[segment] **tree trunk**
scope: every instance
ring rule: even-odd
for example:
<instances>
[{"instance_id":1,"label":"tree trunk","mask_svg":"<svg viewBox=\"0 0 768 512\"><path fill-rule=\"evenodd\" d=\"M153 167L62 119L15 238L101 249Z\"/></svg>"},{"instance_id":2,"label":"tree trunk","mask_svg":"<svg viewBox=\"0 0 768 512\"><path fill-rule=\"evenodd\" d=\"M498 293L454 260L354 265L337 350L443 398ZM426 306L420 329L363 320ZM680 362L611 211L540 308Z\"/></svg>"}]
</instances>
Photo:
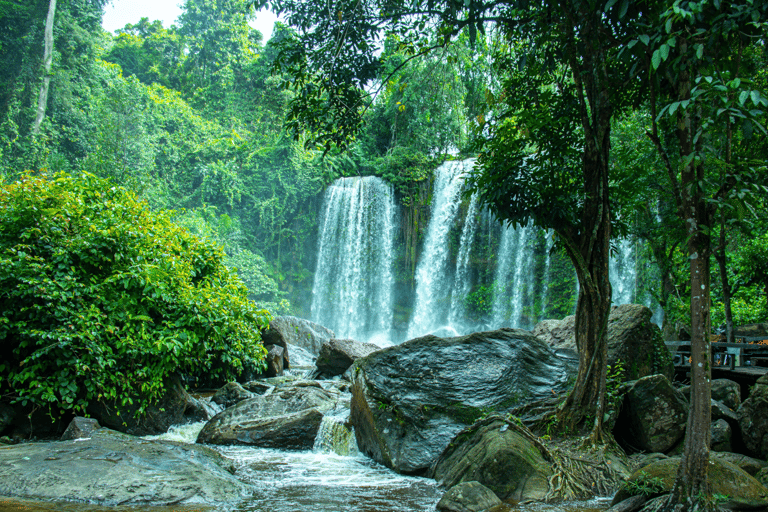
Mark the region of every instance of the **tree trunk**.
<instances>
[{"instance_id":1,"label":"tree trunk","mask_svg":"<svg viewBox=\"0 0 768 512\"><path fill-rule=\"evenodd\" d=\"M726 338L726 343L734 343L735 339L732 308L731 301L734 291L732 288L727 272L727 258L725 228L725 222L721 222L719 246L715 258L718 264L719 271L722 289L725 318Z\"/></svg>"},{"instance_id":2,"label":"tree trunk","mask_svg":"<svg viewBox=\"0 0 768 512\"><path fill-rule=\"evenodd\" d=\"M673 489L670 496L670 505L677 511L706 510L712 507L708 482L711 411L711 348L709 339L710 317L710 270L709 266L711 218L701 185L704 181L704 168L699 159L690 157L699 151L695 137L699 120L698 111L691 109L678 113L677 131L681 162L684 162L681 175L681 212L688 236L688 252L690 265L691 301L691 404L688 418L684 449ZM683 67L678 84L678 99L685 100L690 98L692 86L690 65ZM687 55L687 39L680 38L679 46L681 55Z\"/></svg>"},{"instance_id":3,"label":"tree trunk","mask_svg":"<svg viewBox=\"0 0 768 512\"><path fill-rule=\"evenodd\" d=\"M35 119L33 123L32 131L33 135L39 135L41 125L45 116L51 77L51 73L53 56L53 29L56 7L56 0L50 0L48 13L47 15L44 36L44 58L42 83L38 99L37 110Z\"/></svg>"}]
</instances>

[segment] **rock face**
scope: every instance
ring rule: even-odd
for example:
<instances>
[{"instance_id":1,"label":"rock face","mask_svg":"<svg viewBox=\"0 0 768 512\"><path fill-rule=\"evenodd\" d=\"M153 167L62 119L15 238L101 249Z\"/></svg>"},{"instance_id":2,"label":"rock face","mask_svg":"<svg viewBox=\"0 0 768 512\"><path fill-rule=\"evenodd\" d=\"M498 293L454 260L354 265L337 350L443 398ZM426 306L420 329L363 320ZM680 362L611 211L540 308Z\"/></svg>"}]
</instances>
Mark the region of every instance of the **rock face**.
<instances>
[{"instance_id":1,"label":"rock face","mask_svg":"<svg viewBox=\"0 0 768 512\"><path fill-rule=\"evenodd\" d=\"M436 509L441 512L484 512L502 504L501 500L489 489L478 482L465 482L455 486L448 490L438 503Z\"/></svg>"},{"instance_id":2,"label":"rock face","mask_svg":"<svg viewBox=\"0 0 768 512\"><path fill-rule=\"evenodd\" d=\"M728 496L729 500L721 506L727 509L741 510L764 510L768 505L768 490L757 480L735 465L716 457L711 457L708 472L708 476L712 493ZM680 461L679 457L673 457L655 462L636 471L628 480L629 485L625 484L615 495L612 504L617 504L631 496L630 490L632 481L639 484L650 481L657 478L660 485L658 494L671 491Z\"/></svg>"},{"instance_id":3,"label":"rock face","mask_svg":"<svg viewBox=\"0 0 768 512\"><path fill-rule=\"evenodd\" d=\"M82 439L90 437L92 433L101 428L98 422L94 418L75 417L60 438L61 441L65 441L78 439Z\"/></svg>"},{"instance_id":4,"label":"rock face","mask_svg":"<svg viewBox=\"0 0 768 512\"><path fill-rule=\"evenodd\" d=\"M688 412L688 404L681 392L675 389L667 378L662 375L652 375L628 384L629 388L625 394L620 413L613 431L617 440L629 451L664 452L672 448L683 435L685 431Z\"/></svg>"},{"instance_id":5,"label":"rock face","mask_svg":"<svg viewBox=\"0 0 768 512\"><path fill-rule=\"evenodd\" d=\"M608 364L613 365L620 359L624 364L625 380L635 380L645 376L660 373L672 380L674 369L671 357L664 344L660 329L651 321L652 313L647 307L635 304L625 304L611 309L608 324ZM575 340L575 316L571 315L562 320L544 320L535 326L533 333L554 348L576 349Z\"/></svg>"},{"instance_id":6,"label":"rock face","mask_svg":"<svg viewBox=\"0 0 768 512\"><path fill-rule=\"evenodd\" d=\"M354 426L359 449L377 461L401 473L416 474L425 472L446 447L453 436L482 415L492 411L503 412L523 403L548 397L563 390L569 374L567 363L555 355L543 342L526 331L510 328L453 338L423 337L381 350L356 361L350 371L352 379L351 421Z\"/></svg>"},{"instance_id":7,"label":"rock face","mask_svg":"<svg viewBox=\"0 0 768 512\"><path fill-rule=\"evenodd\" d=\"M203 428L197 438L197 443L224 444L243 444L269 448L292 449L311 449L313 445L325 412L336 406L338 396L319 387L298 385L263 396L258 396L242 401L216 415Z\"/></svg>"},{"instance_id":8,"label":"rock face","mask_svg":"<svg viewBox=\"0 0 768 512\"><path fill-rule=\"evenodd\" d=\"M224 458L216 452L205 447L165 441L149 441L102 428L91 433L91 437L85 440L19 444L0 449L0 495L28 499L86 502L106 506L125 505L162 506L169 505L202 504L219 505L232 504L245 496L249 489L232 475Z\"/></svg>"},{"instance_id":9,"label":"rock face","mask_svg":"<svg viewBox=\"0 0 768 512\"><path fill-rule=\"evenodd\" d=\"M443 486L451 487L463 482L476 481L489 488L500 498L504 500L512 499L517 501L530 500L543 500L548 490L548 479L552 473L551 467L534 444L516 430L513 424L500 416L494 415L471 426L459 433L438 459L429 474Z\"/></svg>"},{"instance_id":10,"label":"rock face","mask_svg":"<svg viewBox=\"0 0 768 512\"><path fill-rule=\"evenodd\" d=\"M718 452L730 452L732 449L731 439L732 441L732 430L728 422L723 419L719 419L712 422L710 430L711 434L711 450Z\"/></svg>"},{"instance_id":11,"label":"rock face","mask_svg":"<svg viewBox=\"0 0 768 512\"><path fill-rule=\"evenodd\" d=\"M334 338L323 342L321 347L319 353L316 363L317 368L321 374L328 376L334 376L343 374L352 364L356 360L381 349L381 347L373 344L360 342L348 339L338 339Z\"/></svg>"},{"instance_id":12,"label":"rock face","mask_svg":"<svg viewBox=\"0 0 768 512\"><path fill-rule=\"evenodd\" d=\"M281 316L275 318L271 321L270 326L262 335L262 341L264 345L276 345L285 349L285 368L290 368L287 351L289 344L305 349L317 357L323 342L335 337L333 331L307 320L290 316Z\"/></svg>"},{"instance_id":13,"label":"rock face","mask_svg":"<svg viewBox=\"0 0 768 512\"><path fill-rule=\"evenodd\" d=\"M737 413L744 446L759 458L768 459L768 375L764 375L758 379L749 396L738 409Z\"/></svg>"}]
</instances>

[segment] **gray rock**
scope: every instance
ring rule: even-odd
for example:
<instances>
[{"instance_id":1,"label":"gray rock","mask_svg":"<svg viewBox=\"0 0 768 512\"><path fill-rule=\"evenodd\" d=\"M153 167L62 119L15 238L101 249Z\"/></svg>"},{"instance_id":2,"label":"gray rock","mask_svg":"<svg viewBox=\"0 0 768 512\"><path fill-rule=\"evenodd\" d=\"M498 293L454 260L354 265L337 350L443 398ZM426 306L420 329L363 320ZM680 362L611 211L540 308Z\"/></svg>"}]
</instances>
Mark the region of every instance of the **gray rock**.
<instances>
[{"instance_id":1,"label":"gray rock","mask_svg":"<svg viewBox=\"0 0 768 512\"><path fill-rule=\"evenodd\" d=\"M352 364L356 360L381 349L379 346L369 343L364 343L349 339L338 339L334 338L323 342L316 363L317 368L323 375L330 376L342 375Z\"/></svg>"},{"instance_id":2,"label":"gray rock","mask_svg":"<svg viewBox=\"0 0 768 512\"><path fill-rule=\"evenodd\" d=\"M765 486L768 487L768 468L761 468L755 476L755 478Z\"/></svg>"},{"instance_id":3,"label":"gray rock","mask_svg":"<svg viewBox=\"0 0 768 512\"><path fill-rule=\"evenodd\" d=\"M336 394L315 386L294 386L263 396L258 396L242 401L214 416L203 428L197 438L197 443L224 444L240 444L271 448L290 449L312 449L324 413L335 407L338 399Z\"/></svg>"},{"instance_id":4,"label":"gray rock","mask_svg":"<svg viewBox=\"0 0 768 512\"><path fill-rule=\"evenodd\" d=\"M762 459L768 459L768 375L764 375L758 379L751 391L749 397L742 403L737 412L742 437L745 447L756 456Z\"/></svg>"},{"instance_id":5,"label":"gray rock","mask_svg":"<svg viewBox=\"0 0 768 512\"><path fill-rule=\"evenodd\" d=\"M353 364L351 418L360 450L382 464L402 473L422 473L434 462L456 433L490 411L504 412L514 407L538 399L544 399L564 390L568 377L568 365L554 354L543 342L526 331L510 328L453 338L422 337L381 350L358 360Z\"/></svg>"},{"instance_id":6,"label":"gray rock","mask_svg":"<svg viewBox=\"0 0 768 512\"><path fill-rule=\"evenodd\" d=\"M722 402L727 407L733 410L737 410L741 403L741 392L739 384L729 379L715 379L711 381L711 395L712 399Z\"/></svg>"},{"instance_id":7,"label":"gray rock","mask_svg":"<svg viewBox=\"0 0 768 512\"><path fill-rule=\"evenodd\" d=\"M307 350L315 357L318 355L323 342L332 338L335 338L335 334L329 329L304 319L290 316L280 316L273 319L270 323L270 327L262 335L262 341L264 345L277 345L287 349L289 344L297 346ZM286 360L285 368L290 368L289 361Z\"/></svg>"},{"instance_id":8,"label":"gray rock","mask_svg":"<svg viewBox=\"0 0 768 512\"><path fill-rule=\"evenodd\" d=\"M650 309L644 306L635 304L627 304L612 308L609 315L607 335L608 341L608 364L612 366L621 360L624 366L624 380L635 380L648 375L662 374L672 381L674 369L670 353L664 344L660 329L651 321L652 313ZM533 333L554 348L576 349L575 340L575 316L571 315L560 321L554 320L544 320L535 326Z\"/></svg>"},{"instance_id":9,"label":"gray rock","mask_svg":"<svg viewBox=\"0 0 768 512\"><path fill-rule=\"evenodd\" d=\"M728 422L723 419L719 419L712 422L710 430L711 434L711 450L717 452L728 452L732 451L732 446L731 442L732 436L732 429Z\"/></svg>"},{"instance_id":10,"label":"gray rock","mask_svg":"<svg viewBox=\"0 0 768 512\"><path fill-rule=\"evenodd\" d=\"M539 450L531 441L519 433L511 422L496 414L460 432L440 456L429 473L441 486L452 487L463 482L477 481L493 491L499 498L519 501L528 500L542 500L549 490L548 480L552 473L552 469Z\"/></svg>"},{"instance_id":11,"label":"gray rock","mask_svg":"<svg viewBox=\"0 0 768 512\"><path fill-rule=\"evenodd\" d=\"M483 512L502 504L501 500L489 489L478 482L463 482L449 489L437 504L436 509L441 512Z\"/></svg>"},{"instance_id":12,"label":"gray rock","mask_svg":"<svg viewBox=\"0 0 768 512\"><path fill-rule=\"evenodd\" d=\"M652 375L628 384L629 388L625 395L621 410L613 431L616 438L624 447L630 451L665 452L673 447L685 432L688 410L688 404L681 392L675 389L667 378L662 375Z\"/></svg>"},{"instance_id":13,"label":"gray rock","mask_svg":"<svg viewBox=\"0 0 768 512\"><path fill-rule=\"evenodd\" d=\"M254 393L245 389L242 385L236 382L230 382L217 390L211 398L211 401L226 408L230 407L243 400L249 399L254 396Z\"/></svg>"},{"instance_id":14,"label":"gray rock","mask_svg":"<svg viewBox=\"0 0 768 512\"><path fill-rule=\"evenodd\" d=\"M128 505L157 506L195 504L224 505L236 503L249 492L248 486L237 480L231 473L232 469L220 454L205 447L165 441L150 441L103 428L93 432L87 440L26 443L0 449L0 495L27 499L84 502L105 506Z\"/></svg>"},{"instance_id":15,"label":"gray rock","mask_svg":"<svg viewBox=\"0 0 768 512\"><path fill-rule=\"evenodd\" d=\"M282 376L287 359L286 355L288 351L287 349L278 345L265 345L267 352L265 361L266 365L266 368L262 375L264 377L275 377Z\"/></svg>"},{"instance_id":16,"label":"gray rock","mask_svg":"<svg viewBox=\"0 0 768 512\"><path fill-rule=\"evenodd\" d=\"M98 421L92 418L86 418L77 416L72 420L59 440L64 441L89 438L92 434L92 433L101 428L101 426Z\"/></svg>"},{"instance_id":17,"label":"gray rock","mask_svg":"<svg viewBox=\"0 0 768 512\"><path fill-rule=\"evenodd\" d=\"M242 385L243 388L253 394L260 395L264 395L272 392L275 386L268 383L260 380L250 381L243 384Z\"/></svg>"}]
</instances>

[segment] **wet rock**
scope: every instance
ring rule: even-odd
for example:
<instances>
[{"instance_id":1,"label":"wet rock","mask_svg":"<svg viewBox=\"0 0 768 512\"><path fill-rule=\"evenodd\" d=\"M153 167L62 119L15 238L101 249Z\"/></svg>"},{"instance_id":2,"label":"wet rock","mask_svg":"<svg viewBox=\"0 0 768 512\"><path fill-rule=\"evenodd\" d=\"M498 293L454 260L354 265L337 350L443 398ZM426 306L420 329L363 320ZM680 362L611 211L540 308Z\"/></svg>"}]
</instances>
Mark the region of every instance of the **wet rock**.
<instances>
[{"instance_id":1,"label":"wet rock","mask_svg":"<svg viewBox=\"0 0 768 512\"><path fill-rule=\"evenodd\" d=\"M739 384L729 379L715 379L711 381L711 395L712 399L721 402L730 409L737 410L741 403L741 392Z\"/></svg>"},{"instance_id":2,"label":"wet rock","mask_svg":"<svg viewBox=\"0 0 768 512\"><path fill-rule=\"evenodd\" d=\"M105 506L128 505L154 506L196 504L223 505L236 503L249 492L249 488L234 477L226 460L218 453L205 447L164 441L150 441L103 428L93 432L90 438L85 440L26 443L0 449L0 495L27 499L84 502Z\"/></svg>"},{"instance_id":3,"label":"wet rock","mask_svg":"<svg viewBox=\"0 0 768 512\"><path fill-rule=\"evenodd\" d=\"M688 404L680 391L676 390L664 375L652 375L628 384L628 389L625 395L619 416L613 431L616 438L628 451L665 452L672 448L682 437L685 431L688 412Z\"/></svg>"},{"instance_id":4,"label":"wet rock","mask_svg":"<svg viewBox=\"0 0 768 512\"><path fill-rule=\"evenodd\" d=\"M729 497L728 501L723 504L724 508L755 510L762 510L768 507L768 489L757 480L737 466L713 456L708 469L708 476L712 494L724 495ZM670 491L674 483L680 461L679 456L655 462L636 471L620 489L613 498L612 505L617 504L632 496L632 488L643 487L648 488L650 483L656 491L651 496L661 495Z\"/></svg>"},{"instance_id":5,"label":"wet rock","mask_svg":"<svg viewBox=\"0 0 768 512\"><path fill-rule=\"evenodd\" d=\"M552 474L552 469L534 444L515 429L514 424L498 415L494 415L463 430L455 437L437 460L429 473L441 486L452 487L463 482L478 482L491 490L500 498L505 500L512 499L517 501L530 500L543 500L548 490L548 479Z\"/></svg>"},{"instance_id":6,"label":"wet rock","mask_svg":"<svg viewBox=\"0 0 768 512\"><path fill-rule=\"evenodd\" d=\"M75 417L62 435L60 440L63 441L89 438L92 434L92 433L101 428L101 426L98 421L92 418Z\"/></svg>"},{"instance_id":7,"label":"wet rock","mask_svg":"<svg viewBox=\"0 0 768 512\"><path fill-rule=\"evenodd\" d=\"M768 459L768 375L764 375L758 379L751 391L749 397L742 403L737 412L743 442L747 449L759 458Z\"/></svg>"},{"instance_id":8,"label":"wet rock","mask_svg":"<svg viewBox=\"0 0 768 512\"><path fill-rule=\"evenodd\" d=\"M349 339L338 339L334 338L323 342L316 363L318 371L322 374L330 377L343 374L352 364L356 360L381 349L381 347L368 343L364 343Z\"/></svg>"},{"instance_id":9,"label":"wet rock","mask_svg":"<svg viewBox=\"0 0 768 512\"><path fill-rule=\"evenodd\" d=\"M314 386L294 386L263 396L258 396L242 401L214 416L203 428L197 438L197 443L224 444L239 444L282 449L312 449L324 413L334 408L338 400L337 394Z\"/></svg>"},{"instance_id":10,"label":"wet rock","mask_svg":"<svg viewBox=\"0 0 768 512\"><path fill-rule=\"evenodd\" d=\"M711 434L711 450L718 452L730 452L732 448L731 440L732 436L732 430L728 422L723 419L719 419L712 422L710 430Z\"/></svg>"},{"instance_id":11,"label":"wet rock","mask_svg":"<svg viewBox=\"0 0 768 512\"><path fill-rule=\"evenodd\" d=\"M564 390L570 367L540 340L526 331L511 329L493 331L452 338L424 337L378 351L355 362L351 370L352 390L351 418L360 450L382 464L402 473L423 473L437 458L455 434L489 411L504 412L518 405L549 397Z\"/></svg>"},{"instance_id":12,"label":"wet rock","mask_svg":"<svg viewBox=\"0 0 768 512\"><path fill-rule=\"evenodd\" d=\"M620 359L624 366L624 378L628 381L655 374L662 374L672 381L674 369L669 351L664 344L660 329L651 321L652 313L650 309L644 306L635 304L625 304L611 309L609 316L607 336L608 340L608 364L614 366ZM544 320L535 326L533 333L554 348L563 348L576 349L575 338L575 316L571 315L562 320Z\"/></svg>"},{"instance_id":13,"label":"wet rock","mask_svg":"<svg viewBox=\"0 0 768 512\"><path fill-rule=\"evenodd\" d=\"M230 407L243 400L249 399L254 396L253 392L246 390L243 386L236 382L230 382L217 390L211 398L211 401L226 408Z\"/></svg>"},{"instance_id":14,"label":"wet rock","mask_svg":"<svg viewBox=\"0 0 768 512\"><path fill-rule=\"evenodd\" d=\"M437 504L436 509L441 512L484 512L502 504L501 500L489 489L478 482L464 482L450 488Z\"/></svg>"},{"instance_id":15,"label":"wet rock","mask_svg":"<svg viewBox=\"0 0 768 512\"><path fill-rule=\"evenodd\" d=\"M241 385L247 391L253 394L260 395L264 395L272 392L275 386L263 381L258 380L256 381L250 381ZM247 397L250 398L251 396Z\"/></svg>"},{"instance_id":16,"label":"wet rock","mask_svg":"<svg viewBox=\"0 0 768 512\"><path fill-rule=\"evenodd\" d=\"M270 322L270 326L262 335L262 341L264 345L278 345L285 349L285 369L290 368L288 353L289 344L303 348L310 352L314 357L318 355L323 342L335 337L334 331L304 319L290 316L280 316L275 318Z\"/></svg>"}]
</instances>

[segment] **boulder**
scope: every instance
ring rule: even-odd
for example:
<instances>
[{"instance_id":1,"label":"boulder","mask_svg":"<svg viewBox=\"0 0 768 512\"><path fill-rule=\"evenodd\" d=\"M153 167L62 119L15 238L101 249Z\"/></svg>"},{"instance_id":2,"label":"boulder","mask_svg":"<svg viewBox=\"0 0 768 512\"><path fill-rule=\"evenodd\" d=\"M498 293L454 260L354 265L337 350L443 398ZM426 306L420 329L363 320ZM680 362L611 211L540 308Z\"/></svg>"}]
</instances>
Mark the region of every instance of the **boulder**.
<instances>
[{"instance_id":1,"label":"boulder","mask_svg":"<svg viewBox=\"0 0 768 512\"><path fill-rule=\"evenodd\" d=\"M85 439L90 437L92 433L101 428L101 426L94 418L75 417L62 435L60 439L62 441L81 439Z\"/></svg>"},{"instance_id":2,"label":"boulder","mask_svg":"<svg viewBox=\"0 0 768 512\"><path fill-rule=\"evenodd\" d=\"M762 461L739 453L723 452L711 452L711 456L730 463L736 465L749 474L753 476L757 475L759 471L768 467L768 462Z\"/></svg>"},{"instance_id":3,"label":"boulder","mask_svg":"<svg viewBox=\"0 0 768 512\"><path fill-rule=\"evenodd\" d=\"M768 375L764 375L757 380L748 397L737 410L737 414L743 441L747 449L761 459L768 459Z\"/></svg>"},{"instance_id":4,"label":"boulder","mask_svg":"<svg viewBox=\"0 0 768 512\"><path fill-rule=\"evenodd\" d=\"M549 489L548 480L552 473L552 469L539 450L531 441L519 432L513 423L496 414L461 431L451 442L430 470L429 475L437 480L441 486L452 487L464 482L478 482L491 490L502 500L543 500Z\"/></svg>"},{"instance_id":5,"label":"boulder","mask_svg":"<svg viewBox=\"0 0 768 512\"><path fill-rule=\"evenodd\" d=\"M628 384L620 412L613 431L615 437L628 451L665 452L673 447L684 435L688 413L688 404L681 392L675 389L667 378L662 375L651 375Z\"/></svg>"},{"instance_id":6,"label":"boulder","mask_svg":"<svg viewBox=\"0 0 768 512\"><path fill-rule=\"evenodd\" d=\"M226 408L230 407L243 400L249 399L254 396L254 393L246 389L240 384L236 382L230 382L217 390L211 398L211 401Z\"/></svg>"},{"instance_id":7,"label":"boulder","mask_svg":"<svg viewBox=\"0 0 768 512\"><path fill-rule=\"evenodd\" d=\"M343 374L352 364L356 360L381 349L379 346L369 343L364 343L349 339L338 339L334 338L323 342L316 363L317 368L320 373L326 376L334 376Z\"/></svg>"},{"instance_id":8,"label":"boulder","mask_svg":"<svg viewBox=\"0 0 768 512\"><path fill-rule=\"evenodd\" d=\"M624 366L624 379L628 381L659 373L672 380L674 369L671 356L664 343L659 327L651 321L652 311L647 307L636 304L626 304L612 308L609 315L607 335L608 341L608 364L614 366L620 359ZM576 349L575 340L575 316L571 315L560 321L554 320L544 320L535 326L533 333L554 348Z\"/></svg>"},{"instance_id":9,"label":"boulder","mask_svg":"<svg viewBox=\"0 0 768 512\"><path fill-rule=\"evenodd\" d=\"M739 384L729 379L713 379L711 382L711 395L712 399L721 402L727 407L735 411L738 409L741 403L741 392Z\"/></svg>"},{"instance_id":10,"label":"boulder","mask_svg":"<svg viewBox=\"0 0 768 512\"><path fill-rule=\"evenodd\" d=\"M723 508L740 509L763 510L768 506L768 489L757 480L737 466L716 457L711 457L709 462L708 475L712 493L728 496L728 501L722 504ZM613 498L612 504L618 504L633 495L633 490L639 487L652 488L656 491L652 494L659 495L670 491L674 483L680 461L679 457L673 457L655 462L636 471L619 490Z\"/></svg>"},{"instance_id":11,"label":"boulder","mask_svg":"<svg viewBox=\"0 0 768 512\"><path fill-rule=\"evenodd\" d=\"M288 350L289 344L303 348L310 352L314 357L318 355L323 342L335 337L333 331L308 320L290 316L279 316L272 320L269 327L262 335L262 341L264 345L276 345L286 349L285 356L285 368L290 368Z\"/></svg>"},{"instance_id":12,"label":"boulder","mask_svg":"<svg viewBox=\"0 0 768 512\"><path fill-rule=\"evenodd\" d=\"M273 377L282 376L287 358L284 354L287 354L287 349L278 345L265 345L267 352L266 359L265 357L266 368L261 375L263 377Z\"/></svg>"},{"instance_id":13,"label":"boulder","mask_svg":"<svg viewBox=\"0 0 768 512\"><path fill-rule=\"evenodd\" d=\"M334 408L338 399L337 395L320 387L308 386L294 386L263 396L257 396L240 402L216 415L203 428L197 438L197 443L222 444L238 444L281 449L311 449L313 445L325 412Z\"/></svg>"},{"instance_id":14,"label":"boulder","mask_svg":"<svg viewBox=\"0 0 768 512\"><path fill-rule=\"evenodd\" d=\"M710 430L711 434L711 450L715 452L728 452L732 451L732 429L728 422L723 419L719 419L712 422Z\"/></svg>"},{"instance_id":15,"label":"boulder","mask_svg":"<svg viewBox=\"0 0 768 512\"><path fill-rule=\"evenodd\" d=\"M67 441L28 443L5 447L0 452L0 495L25 499L67 501L106 506L127 505L158 506L210 505L216 507L229 508L252 491L247 485L237 480L232 474L234 470L221 455L209 448L167 441L150 441L103 428L92 432L90 438Z\"/></svg>"},{"instance_id":16,"label":"boulder","mask_svg":"<svg viewBox=\"0 0 768 512\"><path fill-rule=\"evenodd\" d=\"M375 460L401 473L416 474L426 471L447 446L451 438L466 426L491 411L502 412L534 400L548 398L564 391L571 367L562 359L557 357L547 345L526 331L511 328L452 338L440 338L430 335L378 351L355 362L350 371L352 384L351 420L360 450Z\"/></svg>"},{"instance_id":17,"label":"boulder","mask_svg":"<svg viewBox=\"0 0 768 512\"><path fill-rule=\"evenodd\" d=\"M197 400L193 399L187 392L181 378L174 377L165 382L164 387L165 393L158 403L147 407L144 414L137 416L138 404L128 405L119 408L114 401L108 403L102 402L92 402L87 409L88 414L99 422L102 426L137 436L162 434L166 432L170 426L193 421L200 421L207 418L206 413Z\"/></svg>"},{"instance_id":18,"label":"boulder","mask_svg":"<svg viewBox=\"0 0 768 512\"><path fill-rule=\"evenodd\" d=\"M478 482L464 482L449 489L437 504L436 509L441 512L484 512L502 504L501 500L489 489Z\"/></svg>"}]
</instances>

